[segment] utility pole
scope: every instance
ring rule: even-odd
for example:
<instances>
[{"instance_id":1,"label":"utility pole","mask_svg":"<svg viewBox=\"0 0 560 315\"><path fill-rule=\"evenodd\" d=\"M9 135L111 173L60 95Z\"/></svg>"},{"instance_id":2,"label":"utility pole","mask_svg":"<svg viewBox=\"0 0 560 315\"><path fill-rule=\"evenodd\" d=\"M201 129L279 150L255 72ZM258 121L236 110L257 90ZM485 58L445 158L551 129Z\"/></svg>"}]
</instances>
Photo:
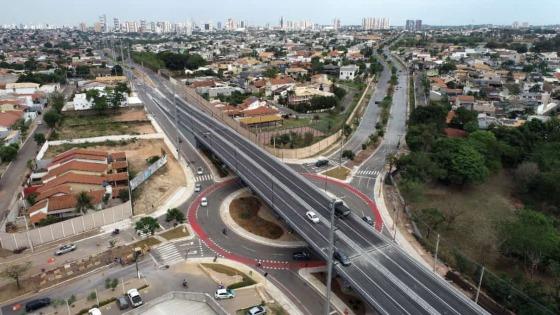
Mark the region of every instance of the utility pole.
<instances>
[{"instance_id":1,"label":"utility pole","mask_svg":"<svg viewBox=\"0 0 560 315\"><path fill-rule=\"evenodd\" d=\"M478 284L477 291L475 299L475 303L479 304L478 303L478 302L481 286L485 270L485 268L486 267L482 266L481 273Z\"/></svg>"},{"instance_id":2,"label":"utility pole","mask_svg":"<svg viewBox=\"0 0 560 315\"><path fill-rule=\"evenodd\" d=\"M436 247L434 255L434 260L433 269L434 273L436 272L437 260L439 247L440 237L439 232L437 235Z\"/></svg>"},{"instance_id":3,"label":"utility pole","mask_svg":"<svg viewBox=\"0 0 560 315\"><path fill-rule=\"evenodd\" d=\"M333 199L331 203L331 211L330 224L329 239L328 262L326 296L325 310L324 313L326 315L330 315L330 302L331 294L332 272L333 267L334 245L335 213L336 206L340 201Z\"/></svg>"}]
</instances>

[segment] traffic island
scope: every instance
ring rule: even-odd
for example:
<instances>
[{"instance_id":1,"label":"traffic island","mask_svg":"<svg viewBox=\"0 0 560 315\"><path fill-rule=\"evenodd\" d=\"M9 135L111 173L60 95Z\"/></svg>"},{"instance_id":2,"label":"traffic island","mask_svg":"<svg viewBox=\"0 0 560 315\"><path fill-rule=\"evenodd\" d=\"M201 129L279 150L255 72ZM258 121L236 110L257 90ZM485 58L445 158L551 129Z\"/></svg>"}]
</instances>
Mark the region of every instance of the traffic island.
<instances>
[{"instance_id":1,"label":"traffic island","mask_svg":"<svg viewBox=\"0 0 560 315\"><path fill-rule=\"evenodd\" d=\"M237 191L226 197L220 207L220 217L226 226L242 237L257 243L269 246L294 248L305 246L305 243L297 236L293 233L290 233L290 229L281 221L277 217L272 210L267 206L257 197L251 194L249 190L245 188Z\"/></svg>"}]
</instances>

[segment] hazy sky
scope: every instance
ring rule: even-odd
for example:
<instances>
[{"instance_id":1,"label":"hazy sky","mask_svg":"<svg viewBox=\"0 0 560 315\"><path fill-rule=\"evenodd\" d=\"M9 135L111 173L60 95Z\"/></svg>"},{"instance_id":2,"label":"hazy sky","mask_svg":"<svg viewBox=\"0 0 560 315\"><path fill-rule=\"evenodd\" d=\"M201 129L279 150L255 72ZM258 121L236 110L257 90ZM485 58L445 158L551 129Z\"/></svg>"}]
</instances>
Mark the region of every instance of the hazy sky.
<instances>
[{"instance_id":1,"label":"hazy sky","mask_svg":"<svg viewBox=\"0 0 560 315\"><path fill-rule=\"evenodd\" d=\"M18 0L14 1L2 0L5 4L0 5L0 24L22 23L76 24L83 22L90 24L96 21L99 15L106 14L110 24L113 17L119 17L121 21L142 19L153 20L185 21L191 19L198 22L209 21L223 21L229 17L246 20L251 24L278 24L281 15L290 20L299 20L308 19L320 24L330 24L334 17L340 17L342 24L360 24L361 17L389 17L392 25L402 25L406 19L423 19L424 23L437 25L478 24L490 23L495 24L510 24L514 21L527 22L534 25L551 24L560 24L560 0L275 0L105 0Z\"/></svg>"}]
</instances>

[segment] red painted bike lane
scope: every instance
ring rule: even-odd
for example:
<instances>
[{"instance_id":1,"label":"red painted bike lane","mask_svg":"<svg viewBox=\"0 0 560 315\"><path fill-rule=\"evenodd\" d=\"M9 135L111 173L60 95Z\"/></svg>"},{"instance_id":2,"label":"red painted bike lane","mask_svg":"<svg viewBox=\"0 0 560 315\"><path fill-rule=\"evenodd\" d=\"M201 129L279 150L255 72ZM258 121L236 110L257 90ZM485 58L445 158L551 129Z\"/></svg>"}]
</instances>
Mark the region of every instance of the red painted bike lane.
<instances>
[{"instance_id":1,"label":"red painted bike lane","mask_svg":"<svg viewBox=\"0 0 560 315\"><path fill-rule=\"evenodd\" d=\"M239 255L229 250L223 248L210 238L198 221L197 216L197 212L200 207L201 199L210 195L220 189L234 183L237 179L234 178L211 186L201 192L189 207L187 215L188 220L193 230L205 244L209 248L219 255L224 257L247 265L254 266L265 269L297 269L309 267L315 267L325 265L324 261L293 262L291 261L272 261L264 259L255 259Z\"/></svg>"},{"instance_id":2,"label":"red painted bike lane","mask_svg":"<svg viewBox=\"0 0 560 315\"><path fill-rule=\"evenodd\" d=\"M321 180L326 180L328 182L336 185L352 192L366 203L372 212L374 216L375 220L375 229L381 233L383 226L383 220L379 211L374 201L372 200L366 195L356 188L345 182L335 179L311 173L305 173L304 176L310 178Z\"/></svg>"}]
</instances>

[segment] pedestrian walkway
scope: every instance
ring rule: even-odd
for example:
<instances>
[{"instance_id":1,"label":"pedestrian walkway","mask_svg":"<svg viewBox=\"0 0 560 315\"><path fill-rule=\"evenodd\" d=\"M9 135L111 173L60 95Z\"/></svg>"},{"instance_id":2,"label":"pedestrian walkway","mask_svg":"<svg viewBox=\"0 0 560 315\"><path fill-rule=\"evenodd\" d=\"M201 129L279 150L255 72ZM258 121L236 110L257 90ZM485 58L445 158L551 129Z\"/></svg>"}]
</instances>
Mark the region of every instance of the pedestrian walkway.
<instances>
[{"instance_id":1,"label":"pedestrian walkway","mask_svg":"<svg viewBox=\"0 0 560 315\"><path fill-rule=\"evenodd\" d=\"M179 262L184 260L183 255L179 251L175 244L171 243L166 244L162 245L151 251L152 255L157 262L162 265L171 265Z\"/></svg>"},{"instance_id":2,"label":"pedestrian walkway","mask_svg":"<svg viewBox=\"0 0 560 315\"><path fill-rule=\"evenodd\" d=\"M208 174L204 174L206 175L200 175L195 177L195 181L197 182L201 182L212 181L213 179L212 175Z\"/></svg>"},{"instance_id":3,"label":"pedestrian walkway","mask_svg":"<svg viewBox=\"0 0 560 315\"><path fill-rule=\"evenodd\" d=\"M355 174L362 176L366 176L377 177L380 173L380 171L378 170L360 170Z\"/></svg>"}]
</instances>

